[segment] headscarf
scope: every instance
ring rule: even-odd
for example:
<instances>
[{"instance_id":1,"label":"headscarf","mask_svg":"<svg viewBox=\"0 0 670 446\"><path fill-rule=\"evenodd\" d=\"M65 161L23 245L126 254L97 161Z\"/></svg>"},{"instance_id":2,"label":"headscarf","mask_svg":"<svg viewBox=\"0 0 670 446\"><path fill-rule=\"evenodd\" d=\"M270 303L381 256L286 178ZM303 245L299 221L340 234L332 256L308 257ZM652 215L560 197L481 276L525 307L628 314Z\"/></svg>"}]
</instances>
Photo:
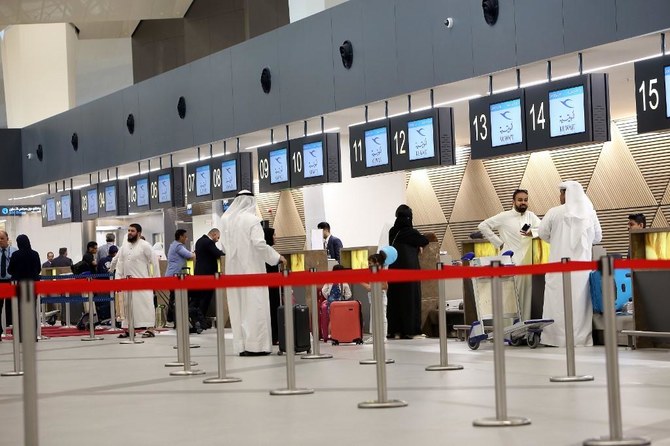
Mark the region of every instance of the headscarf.
<instances>
[{"instance_id":1,"label":"headscarf","mask_svg":"<svg viewBox=\"0 0 670 446\"><path fill-rule=\"evenodd\" d=\"M569 219L572 232L572 247L573 249L580 245L585 249L590 249L587 237L587 230L592 224L592 218L595 211L592 203L585 193L581 184L575 181L565 181L559 184L559 188L565 190L565 214Z\"/></svg>"},{"instance_id":2,"label":"headscarf","mask_svg":"<svg viewBox=\"0 0 670 446\"><path fill-rule=\"evenodd\" d=\"M242 233L246 233L255 224L260 224L261 220L256 213L256 198L249 190L241 190L237 195L228 209L223 215L221 221L221 234L226 253L230 258L235 256L238 243L228 243L228 241L233 240Z\"/></svg>"},{"instance_id":3,"label":"headscarf","mask_svg":"<svg viewBox=\"0 0 670 446\"><path fill-rule=\"evenodd\" d=\"M18 235L16 239L17 247L20 250L32 250L30 241L27 235L23 234L19 235Z\"/></svg>"},{"instance_id":4,"label":"headscarf","mask_svg":"<svg viewBox=\"0 0 670 446\"><path fill-rule=\"evenodd\" d=\"M412 219L413 217L412 211L410 207L402 203L396 210L395 215L396 219L393 226L389 231L389 244L393 246L396 241L401 242L403 237L398 238L398 235L404 230L409 229L413 229Z\"/></svg>"},{"instance_id":5,"label":"headscarf","mask_svg":"<svg viewBox=\"0 0 670 446\"><path fill-rule=\"evenodd\" d=\"M274 228L264 227L263 229L266 243L270 246L274 246L274 241L273 237L275 233L275 229Z\"/></svg>"}]
</instances>

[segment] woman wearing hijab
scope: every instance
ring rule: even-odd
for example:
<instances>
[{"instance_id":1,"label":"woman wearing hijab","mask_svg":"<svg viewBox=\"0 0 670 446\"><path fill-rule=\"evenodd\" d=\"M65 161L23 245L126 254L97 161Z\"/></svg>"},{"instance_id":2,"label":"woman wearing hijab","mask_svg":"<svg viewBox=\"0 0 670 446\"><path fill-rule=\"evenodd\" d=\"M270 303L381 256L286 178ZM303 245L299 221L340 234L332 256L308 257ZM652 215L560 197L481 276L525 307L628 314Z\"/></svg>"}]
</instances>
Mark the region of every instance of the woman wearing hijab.
<instances>
[{"instance_id":1,"label":"woman wearing hijab","mask_svg":"<svg viewBox=\"0 0 670 446\"><path fill-rule=\"evenodd\" d=\"M388 298L387 316L388 322L388 338L410 339L421 334L421 282L405 282L403 283L389 283L387 294ZM410 207L403 204L398 207L395 214L396 218L394 225L389 231L389 244L397 250L399 258L388 268L393 269L420 269L418 256L422 248L429 243L428 239L413 228L412 219L412 211Z\"/></svg>"},{"instance_id":2,"label":"woman wearing hijab","mask_svg":"<svg viewBox=\"0 0 670 446\"><path fill-rule=\"evenodd\" d=\"M26 280L31 280L35 281L39 280L41 271L41 263L39 255L36 251L32 250L29 237L21 233L16 239L18 250L13 253L6 271L11 275L12 279L17 281ZM36 315L36 306L32 313ZM36 300L32 302L36 305Z\"/></svg>"},{"instance_id":3,"label":"woman wearing hijab","mask_svg":"<svg viewBox=\"0 0 670 446\"><path fill-rule=\"evenodd\" d=\"M278 345L279 341L278 332L277 310L280 305L280 289L277 287L271 287L269 290L270 310L272 341L273 345ZM274 246L275 242L275 228L263 228L266 244L269 246ZM274 273L279 272L279 265L270 265L266 263L266 271L269 273Z\"/></svg>"}]
</instances>

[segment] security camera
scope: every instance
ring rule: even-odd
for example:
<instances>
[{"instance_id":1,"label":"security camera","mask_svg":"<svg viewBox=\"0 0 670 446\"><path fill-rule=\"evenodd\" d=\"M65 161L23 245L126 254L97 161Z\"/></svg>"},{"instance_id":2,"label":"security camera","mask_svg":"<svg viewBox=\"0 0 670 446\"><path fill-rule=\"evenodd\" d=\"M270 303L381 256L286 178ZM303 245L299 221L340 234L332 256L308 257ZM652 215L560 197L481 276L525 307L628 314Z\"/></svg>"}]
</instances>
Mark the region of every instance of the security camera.
<instances>
[{"instance_id":1,"label":"security camera","mask_svg":"<svg viewBox=\"0 0 670 446\"><path fill-rule=\"evenodd\" d=\"M32 157L32 154L31 153L27 153L29 154L26 154L26 157L29 161Z\"/></svg>"},{"instance_id":2,"label":"security camera","mask_svg":"<svg viewBox=\"0 0 670 446\"><path fill-rule=\"evenodd\" d=\"M454 24L454 19L450 17L449 17L445 19L443 23L448 28L452 28Z\"/></svg>"}]
</instances>

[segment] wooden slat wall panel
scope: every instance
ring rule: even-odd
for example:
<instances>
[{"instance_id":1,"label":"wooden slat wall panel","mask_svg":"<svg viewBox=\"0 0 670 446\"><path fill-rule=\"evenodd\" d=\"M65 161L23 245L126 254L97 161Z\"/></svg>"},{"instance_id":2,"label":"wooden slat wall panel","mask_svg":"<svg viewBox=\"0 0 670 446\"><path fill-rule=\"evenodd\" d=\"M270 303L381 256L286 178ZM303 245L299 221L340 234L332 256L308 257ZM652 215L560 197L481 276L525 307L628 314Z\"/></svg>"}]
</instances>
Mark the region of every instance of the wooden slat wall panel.
<instances>
[{"instance_id":1,"label":"wooden slat wall panel","mask_svg":"<svg viewBox=\"0 0 670 446\"><path fill-rule=\"evenodd\" d=\"M653 219L647 216L647 227L662 228L668 227L668 220L665 215L663 211L663 207L659 207L654 218Z\"/></svg>"},{"instance_id":2,"label":"wooden slat wall panel","mask_svg":"<svg viewBox=\"0 0 670 446\"><path fill-rule=\"evenodd\" d=\"M437 197L446 220L450 220L454 204L459 191L467 164L470 157L470 147L456 147L456 157L457 161L456 165L451 166L428 169L428 176L434 191Z\"/></svg>"},{"instance_id":3,"label":"wooden slat wall panel","mask_svg":"<svg viewBox=\"0 0 670 446\"><path fill-rule=\"evenodd\" d=\"M453 233L450 226L447 226L445 234L441 246L441 251L445 251L454 259L459 259L461 256L460 251L460 247L457 243Z\"/></svg>"},{"instance_id":4,"label":"wooden slat wall panel","mask_svg":"<svg viewBox=\"0 0 670 446\"><path fill-rule=\"evenodd\" d=\"M668 187L668 181L670 177L670 164L668 161L669 138L667 133L663 133L637 134L637 126L635 118L615 121L616 126L620 131L637 165L645 179L647 186L652 192L657 201L661 201Z\"/></svg>"},{"instance_id":5,"label":"wooden slat wall panel","mask_svg":"<svg viewBox=\"0 0 670 446\"><path fill-rule=\"evenodd\" d=\"M305 241L306 237L304 236L293 236L277 238L277 239L274 249L281 253L286 253L290 252L303 250L305 245Z\"/></svg>"},{"instance_id":6,"label":"wooden slat wall panel","mask_svg":"<svg viewBox=\"0 0 670 446\"><path fill-rule=\"evenodd\" d=\"M558 186L561 180L560 176L553 162L549 152L544 151L533 153L528 161L524 176L521 182L521 189L526 189L529 193L529 209L539 216L544 215L552 207L560 205L559 191Z\"/></svg>"},{"instance_id":7,"label":"wooden slat wall panel","mask_svg":"<svg viewBox=\"0 0 670 446\"><path fill-rule=\"evenodd\" d=\"M457 255L453 258L459 258L462 256L461 249L461 242L469 240L469 235L474 232L478 231L477 227L480 221L470 221L468 222L449 223L449 227L453 235L459 251Z\"/></svg>"},{"instance_id":8,"label":"wooden slat wall panel","mask_svg":"<svg viewBox=\"0 0 670 446\"><path fill-rule=\"evenodd\" d=\"M619 253L625 255L628 250L629 236L627 227L628 215L634 213L644 213L647 218L648 225L649 225L656 211L656 206L650 206L648 207L640 207L621 209L598 210L597 213L603 233L603 238L602 245L606 248L608 253Z\"/></svg>"},{"instance_id":9,"label":"wooden slat wall panel","mask_svg":"<svg viewBox=\"0 0 670 446\"><path fill-rule=\"evenodd\" d=\"M530 156L527 154L494 159L484 161L484 165L498 196L499 199L505 209L511 206L513 192L518 189L526 170L528 161Z\"/></svg>"},{"instance_id":10,"label":"wooden slat wall panel","mask_svg":"<svg viewBox=\"0 0 670 446\"><path fill-rule=\"evenodd\" d=\"M420 170L411 173L409 184L407 186L407 204L412 208L414 226L418 225L443 224L446 228L446 219L426 171Z\"/></svg>"},{"instance_id":11,"label":"wooden slat wall panel","mask_svg":"<svg viewBox=\"0 0 670 446\"><path fill-rule=\"evenodd\" d=\"M481 160L470 160L465 171L450 220L453 222L480 221L485 219L502 211L503 209L492 183Z\"/></svg>"},{"instance_id":12,"label":"wooden slat wall panel","mask_svg":"<svg viewBox=\"0 0 670 446\"><path fill-rule=\"evenodd\" d=\"M447 223L439 223L437 224L433 224L417 225L413 226L421 233L424 234L429 233L433 233L437 237L439 245L442 245L446 230L447 230Z\"/></svg>"},{"instance_id":13,"label":"wooden slat wall panel","mask_svg":"<svg viewBox=\"0 0 670 446\"><path fill-rule=\"evenodd\" d=\"M602 144L591 144L591 145L575 147L571 148L554 150L550 152L554 164L562 180L571 180L578 181L586 189L589 185L594 169L599 157Z\"/></svg>"}]
</instances>

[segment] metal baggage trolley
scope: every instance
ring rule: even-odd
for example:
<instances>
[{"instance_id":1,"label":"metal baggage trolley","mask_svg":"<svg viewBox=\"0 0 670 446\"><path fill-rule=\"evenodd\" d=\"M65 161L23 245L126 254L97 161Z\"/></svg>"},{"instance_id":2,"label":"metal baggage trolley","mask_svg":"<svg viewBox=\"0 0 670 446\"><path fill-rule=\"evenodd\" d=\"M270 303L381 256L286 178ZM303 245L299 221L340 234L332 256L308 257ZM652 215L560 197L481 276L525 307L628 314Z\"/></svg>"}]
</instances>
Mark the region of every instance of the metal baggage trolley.
<instances>
[{"instance_id":1,"label":"metal baggage trolley","mask_svg":"<svg viewBox=\"0 0 670 446\"><path fill-rule=\"evenodd\" d=\"M542 328L553 323L554 319L531 319L522 321L513 276L504 276L500 278L502 283L503 315L506 322L511 319L514 323L504 327L504 338L512 345L517 346L521 344L522 340L526 339L528 345L532 350L539 345ZM471 325L467 342L470 349L474 350L478 349L481 342L489 339L493 339L492 326L485 326L484 322L493 320L491 281L491 277L472 278L477 318Z\"/></svg>"}]
</instances>

